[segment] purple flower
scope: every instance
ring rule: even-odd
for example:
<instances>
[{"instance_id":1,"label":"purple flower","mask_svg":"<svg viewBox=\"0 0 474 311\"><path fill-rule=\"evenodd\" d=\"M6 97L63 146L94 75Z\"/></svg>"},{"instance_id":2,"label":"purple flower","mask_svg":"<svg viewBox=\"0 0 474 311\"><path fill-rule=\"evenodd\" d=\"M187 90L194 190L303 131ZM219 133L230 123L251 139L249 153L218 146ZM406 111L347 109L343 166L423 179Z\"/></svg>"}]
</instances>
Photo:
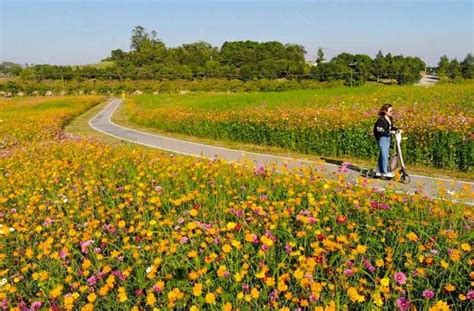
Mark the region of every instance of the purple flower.
<instances>
[{"instance_id":1,"label":"purple flower","mask_svg":"<svg viewBox=\"0 0 474 311\"><path fill-rule=\"evenodd\" d=\"M406 277L404 273L402 272L397 272L396 274L395 272L394 278L398 285L402 285L405 284L406 280Z\"/></svg>"},{"instance_id":2,"label":"purple flower","mask_svg":"<svg viewBox=\"0 0 474 311\"><path fill-rule=\"evenodd\" d=\"M285 248L285 252L289 254L290 253L292 252L292 247L287 243L286 242Z\"/></svg>"},{"instance_id":3,"label":"purple flower","mask_svg":"<svg viewBox=\"0 0 474 311\"><path fill-rule=\"evenodd\" d=\"M405 297L401 297L396 300L396 304L397 308L401 311L407 311L409 310L411 305L410 301L406 298Z\"/></svg>"},{"instance_id":4,"label":"purple flower","mask_svg":"<svg viewBox=\"0 0 474 311\"><path fill-rule=\"evenodd\" d=\"M431 290L424 290L422 294L423 297L426 298L430 299L434 297L434 292Z\"/></svg>"}]
</instances>

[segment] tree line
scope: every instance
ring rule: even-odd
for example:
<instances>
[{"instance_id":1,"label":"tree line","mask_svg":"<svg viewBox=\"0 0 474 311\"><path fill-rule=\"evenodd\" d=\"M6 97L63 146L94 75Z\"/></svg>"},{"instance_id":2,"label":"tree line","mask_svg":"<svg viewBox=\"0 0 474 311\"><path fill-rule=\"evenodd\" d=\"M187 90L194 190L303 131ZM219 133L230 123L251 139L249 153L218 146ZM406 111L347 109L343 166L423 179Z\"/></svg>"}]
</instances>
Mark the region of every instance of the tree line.
<instances>
[{"instance_id":1,"label":"tree line","mask_svg":"<svg viewBox=\"0 0 474 311\"><path fill-rule=\"evenodd\" d=\"M306 51L303 46L296 44L285 44L275 41L268 42L240 41L226 42L219 48L202 41L169 48L158 38L155 31L147 32L141 25L132 29L130 49L128 52L118 49L111 51L110 56L104 59L106 66L75 66L35 65L24 68L14 63L1 63L0 72L5 75L18 76L27 80L82 80L87 79L110 80L160 80L222 78L246 81L262 79L304 79L328 82L341 80L348 85L361 85L370 80L387 83L410 84L419 80L421 72L425 70L426 64L418 57L378 53L373 60L369 55L342 53L326 62L323 50L319 48L315 62L306 62L305 57ZM462 62L450 60L445 56L441 57L437 70L439 74L445 75L452 79L461 78L473 78L474 65L472 55L468 54Z\"/></svg>"}]
</instances>

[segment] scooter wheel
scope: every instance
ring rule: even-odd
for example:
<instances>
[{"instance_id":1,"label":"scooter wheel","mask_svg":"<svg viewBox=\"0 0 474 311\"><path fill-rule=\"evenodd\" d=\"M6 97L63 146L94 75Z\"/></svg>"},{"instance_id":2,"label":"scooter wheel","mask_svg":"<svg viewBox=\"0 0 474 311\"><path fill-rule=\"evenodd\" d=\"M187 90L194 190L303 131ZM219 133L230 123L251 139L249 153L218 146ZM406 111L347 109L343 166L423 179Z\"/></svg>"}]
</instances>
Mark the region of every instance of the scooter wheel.
<instances>
[{"instance_id":1,"label":"scooter wheel","mask_svg":"<svg viewBox=\"0 0 474 311\"><path fill-rule=\"evenodd\" d=\"M402 174L400 177L400 182L404 184L406 184L410 183L411 179L409 175L405 174Z\"/></svg>"}]
</instances>

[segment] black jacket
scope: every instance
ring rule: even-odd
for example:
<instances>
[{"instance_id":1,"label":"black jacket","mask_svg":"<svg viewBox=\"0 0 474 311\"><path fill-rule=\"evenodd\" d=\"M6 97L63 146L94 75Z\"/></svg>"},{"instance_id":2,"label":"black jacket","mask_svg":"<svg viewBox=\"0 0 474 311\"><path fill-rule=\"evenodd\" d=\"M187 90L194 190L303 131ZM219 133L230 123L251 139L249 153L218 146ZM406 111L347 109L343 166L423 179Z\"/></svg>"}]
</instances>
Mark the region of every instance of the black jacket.
<instances>
[{"instance_id":1,"label":"black jacket","mask_svg":"<svg viewBox=\"0 0 474 311\"><path fill-rule=\"evenodd\" d=\"M373 131L375 137L377 141L383 136L389 137L390 135L390 131L394 131L398 130L393 124L393 118L390 117L391 123L391 124L386 120L385 116L381 116L376 122L374 126Z\"/></svg>"}]
</instances>

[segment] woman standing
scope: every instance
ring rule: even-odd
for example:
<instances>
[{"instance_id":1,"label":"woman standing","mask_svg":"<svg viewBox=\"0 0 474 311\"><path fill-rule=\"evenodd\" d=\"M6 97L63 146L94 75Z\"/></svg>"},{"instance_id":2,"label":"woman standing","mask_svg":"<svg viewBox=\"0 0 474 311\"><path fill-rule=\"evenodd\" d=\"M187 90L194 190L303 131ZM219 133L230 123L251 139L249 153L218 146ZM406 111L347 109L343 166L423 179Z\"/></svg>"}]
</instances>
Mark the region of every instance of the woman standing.
<instances>
[{"instance_id":1,"label":"woman standing","mask_svg":"<svg viewBox=\"0 0 474 311\"><path fill-rule=\"evenodd\" d=\"M398 130L393 124L393 109L391 104L384 104L378 113L379 117L374 126L373 132L378 144L380 152L378 159L378 170L375 176L379 176L387 178L393 178L394 174L388 171L389 152L391 140L391 135L393 132Z\"/></svg>"}]
</instances>

